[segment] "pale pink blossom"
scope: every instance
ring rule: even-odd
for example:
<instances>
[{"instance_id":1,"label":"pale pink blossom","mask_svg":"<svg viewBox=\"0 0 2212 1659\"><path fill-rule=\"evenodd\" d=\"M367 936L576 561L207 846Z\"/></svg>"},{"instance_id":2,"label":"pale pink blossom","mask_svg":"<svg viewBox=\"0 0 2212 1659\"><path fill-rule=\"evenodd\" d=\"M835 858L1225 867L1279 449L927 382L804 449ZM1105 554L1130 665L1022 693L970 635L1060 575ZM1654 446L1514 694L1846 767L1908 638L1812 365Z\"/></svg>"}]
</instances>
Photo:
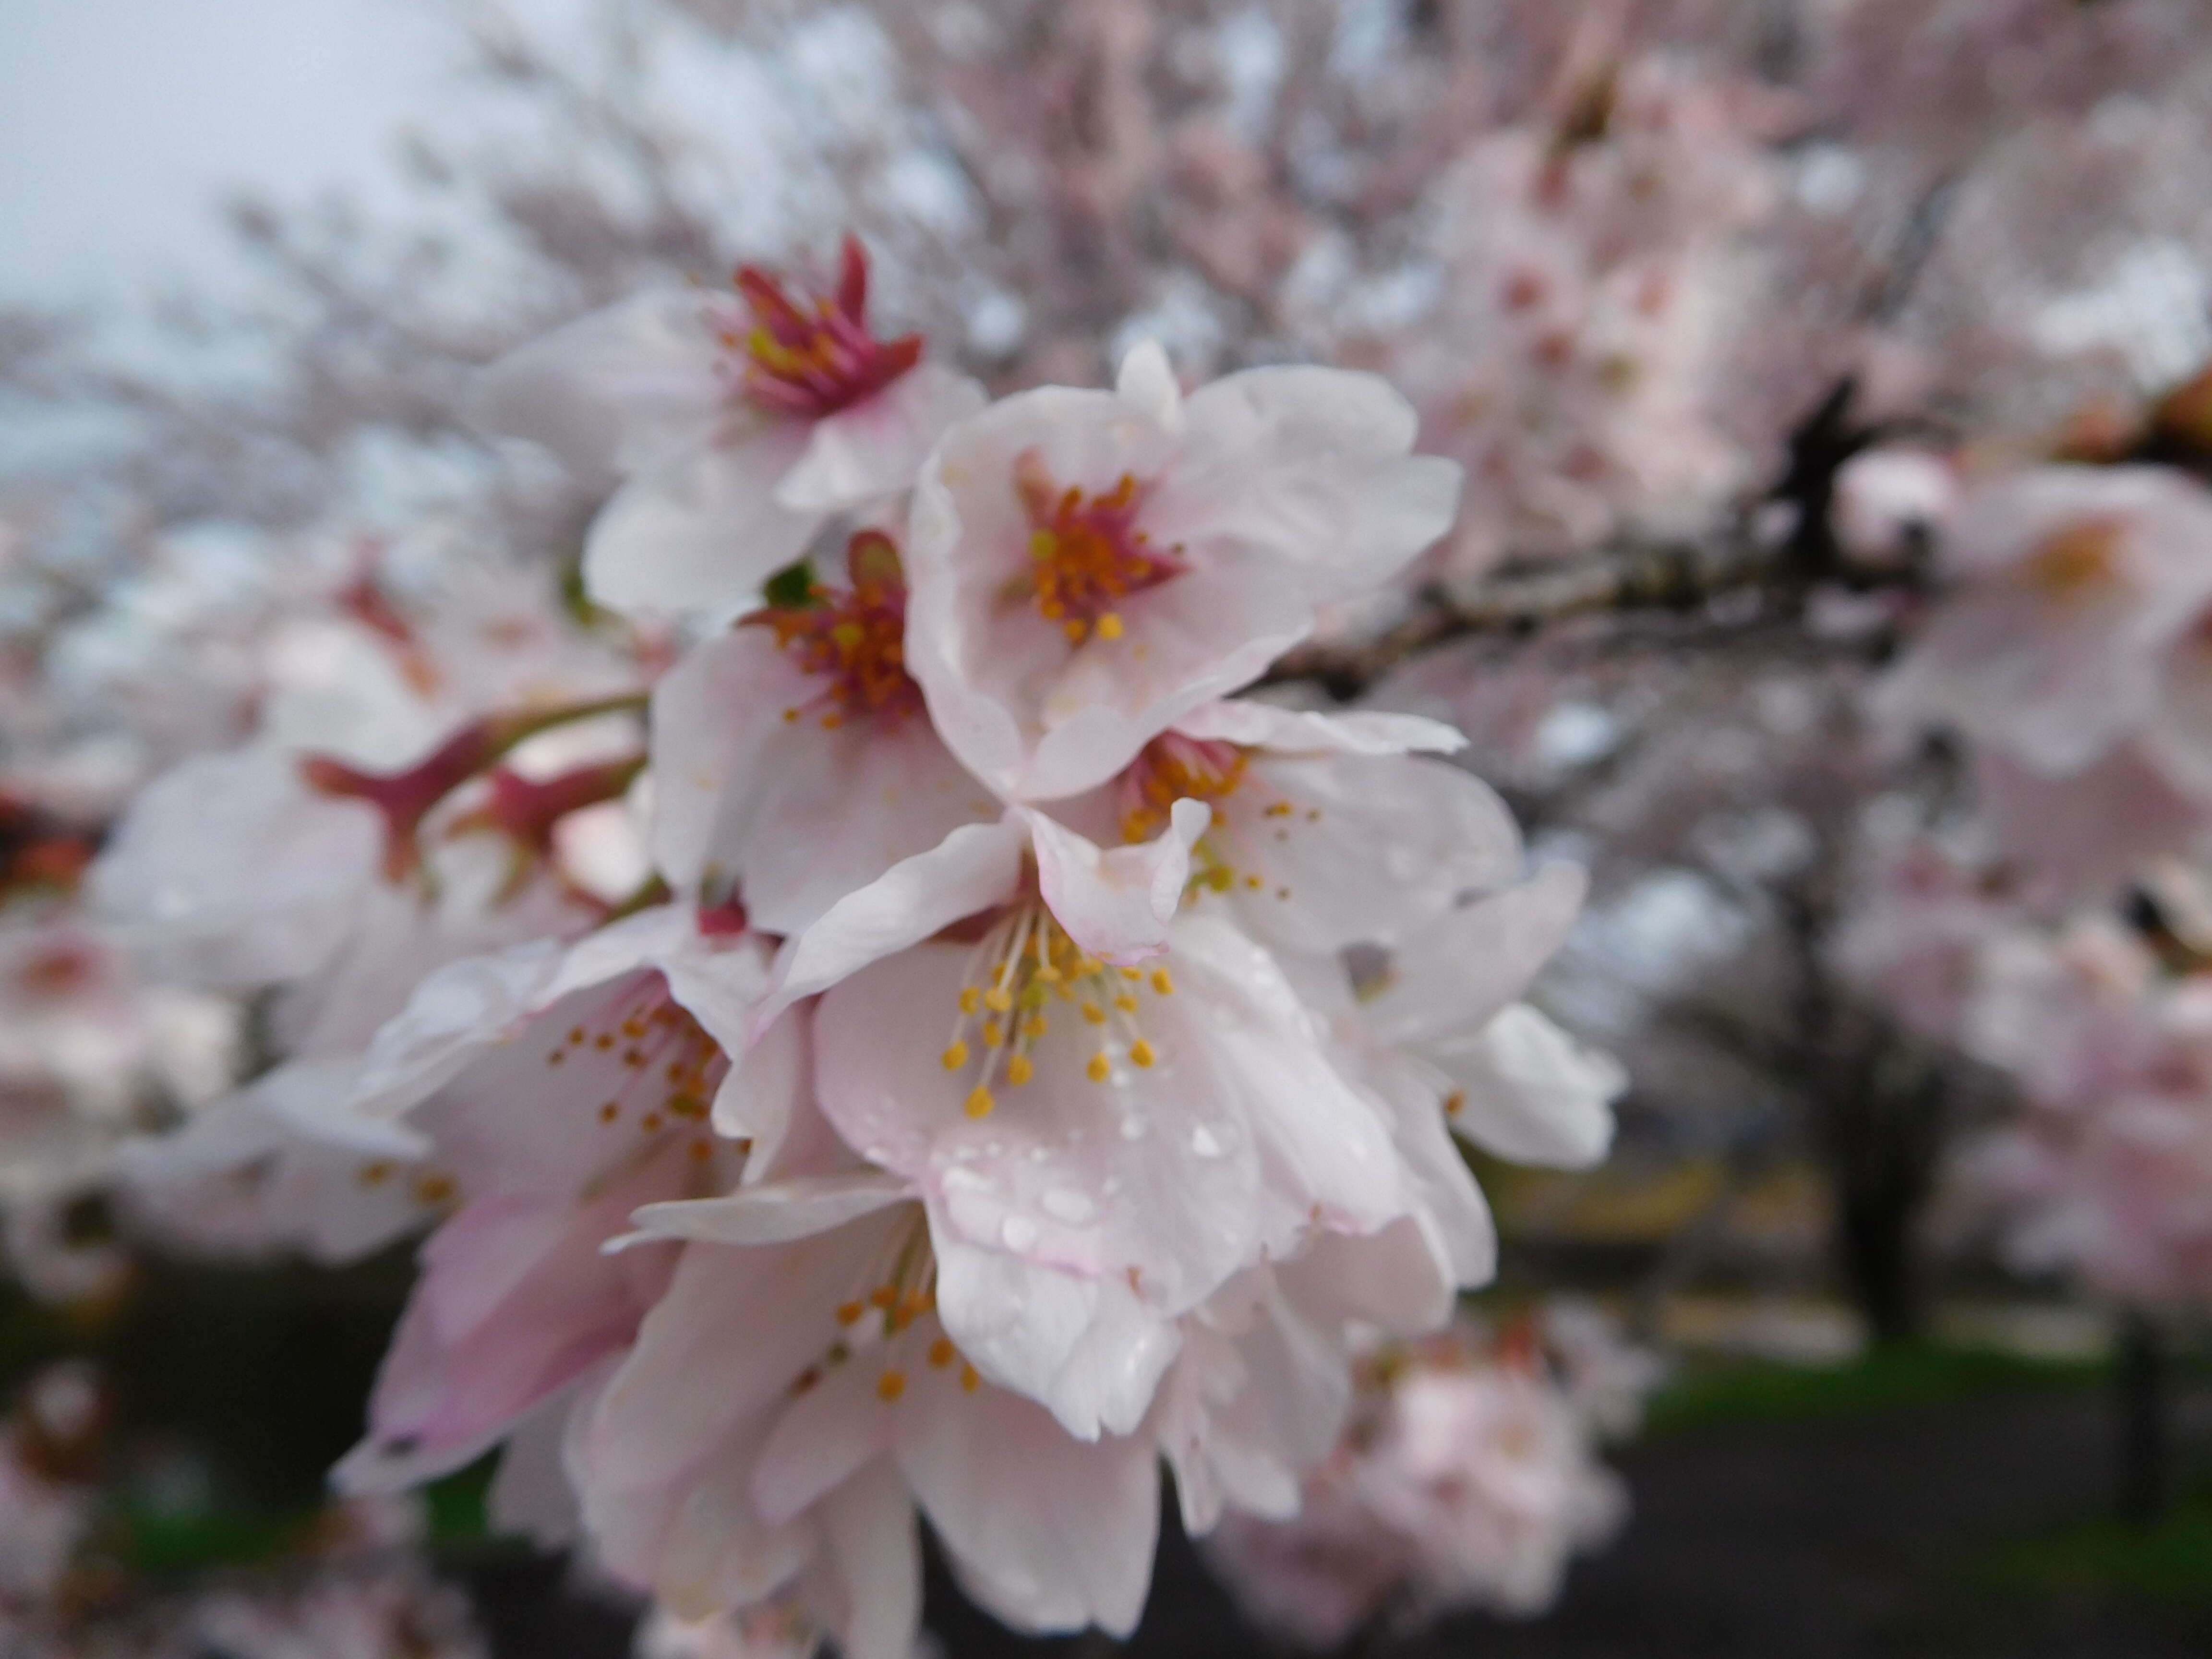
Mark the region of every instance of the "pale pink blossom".
<instances>
[{"instance_id":1,"label":"pale pink blossom","mask_svg":"<svg viewBox=\"0 0 2212 1659\"><path fill-rule=\"evenodd\" d=\"M939 1310L950 1334L993 1378L1053 1406L1073 1433L1127 1432L1140 1418L1173 1343L1171 1323L1256 1261L1294 1255L1310 1230L1369 1233L1404 1210L1401 1176L1384 1112L1333 1066L1319 1027L1265 951L1218 918L1194 915L1174 923L1161 964L1125 973L1088 958L1046 917L1017 911L975 947L924 944L854 975L824 994L815 1024L823 1111L862 1156L912 1182L927 1204L940 1264ZM1125 1362L1102 1370L1091 1355L1102 1340L1127 1345Z\"/></svg>"},{"instance_id":2,"label":"pale pink blossom","mask_svg":"<svg viewBox=\"0 0 2212 1659\"><path fill-rule=\"evenodd\" d=\"M778 934L799 934L840 900L873 882L902 860L932 850L957 826L997 819L1001 805L954 759L929 722L920 690L902 666L907 591L895 544L878 532L853 537L847 557L848 586L817 586L804 604L757 611L734 631L696 647L654 688L651 736L654 855L676 890L717 903L737 896L755 926Z\"/></svg>"},{"instance_id":3,"label":"pale pink blossom","mask_svg":"<svg viewBox=\"0 0 2212 1659\"><path fill-rule=\"evenodd\" d=\"M2148 468L2043 467L1989 483L1962 501L1940 545L1940 567L1954 588L1929 619L1909 653L1877 690L1876 711L1890 720L1946 724L2042 778L2070 778L2109 758L2128 741L2153 735L2154 745L2175 740L2160 715L2170 659L2212 601L2212 498L2177 473Z\"/></svg>"},{"instance_id":4,"label":"pale pink blossom","mask_svg":"<svg viewBox=\"0 0 2212 1659\"><path fill-rule=\"evenodd\" d=\"M1313 367L1245 370L1183 398L1163 350L1148 342L1128 352L1114 392L1046 387L1012 396L949 430L921 475L910 526L908 664L948 745L975 775L1010 799L1050 800L1103 784L1177 718L1249 683L1313 627L1317 607L1388 579L1444 530L1457 495L1457 470L1445 461L1413 457L1413 411L1377 378Z\"/></svg>"},{"instance_id":5,"label":"pale pink blossom","mask_svg":"<svg viewBox=\"0 0 2212 1659\"><path fill-rule=\"evenodd\" d=\"M1343 1443L1307 1479L1303 1507L1291 1517L1234 1516L1207 1542L1207 1557L1255 1622L1302 1647L1326 1650L1361 1631L1478 1607L1518 1617L1539 1613L1555 1601L1570 1559L1608 1538L1626 1516L1621 1484L1594 1457L1595 1425L1551 1375L1525 1329L1486 1353L1465 1332L1427 1343L1379 1348L1361 1364L1359 1393ZM1638 1395L1648 1377L1627 1384Z\"/></svg>"},{"instance_id":6,"label":"pale pink blossom","mask_svg":"<svg viewBox=\"0 0 2212 1659\"><path fill-rule=\"evenodd\" d=\"M1983 947L2017 918L2018 902L1997 873L1978 867L1934 837L1917 836L1874 841L1866 850L1849 910L1830 943L1831 955L1841 974L1859 991L1922 1036L1942 1042L1957 1040Z\"/></svg>"},{"instance_id":7,"label":"pale pink blossom","mask_svg":"<svg viewBox=\"0 0 2212 1659\"><path fill-rule=\"evenodd\" d=\"M339 1469L339 1479L364 1491L412 1483L465 1463L508 1433L533 1408L624 1348L667 1283L675 1253L665 1246L603 1253L641 1206L726 1191L750 1162L753 1176L774 1160L790 1127L801 1036L795 1024L777 1030L734 1072L727 1058L766 984L764 950L752 937L702 929L690 911L667 906L618 922L565 949L548 941L441 969L368 1047L343 1117L413 1134L422 1147L415 1190L431 1183L451 1213L424 1245L422 1272L371 1398L369 1436Z\"/></svg>"},{"instance_id":8,"label":"pale pink blossom","mask_svg":"<svg viewBox=\"0 0 2212 1659\"><path fill-rule=\"evenodd\" d=\"M617 485L593 522L586 549L584 577L593 599L618 611L727 617L750 602L769 574L799 559L826 520L903 494L943 428L981 407L981 389L950 370L921 362L919 337L880 342L866 328L866 264L857 242L847 240L835 292L787 298L774 277L749 267L739 271L736 299L674 292L647 295L586 317L513 353L486 373L478 401L488 424L549 446L589 483Z\"/></svg>"},{"instance_id":9,"label":"pale pink blossom","mask_svg":"<svg viewBox=\"0 0 2212 1659\"><path fill-rule=\"evenodd\" d=\"M1042 1407L988 1384L945 1334L933 1307L935 1263L919 1208L900 1201L856 1216L852 1189L824 1176L781 1199L760 1188L717 1206L718 1231L751 1249L692 1245L621 1369L584 1407L574 1459L586 1522L606 1565L690 1619L791 1593L854 1659L904 1659L919 1617L921 1565L915 1512L926 1514L967 1590L1000 1618L1025 1631L1134 1627L1148 1580L1158 1505L1156 1452L1143 1438L1073 1439Z\"/></svg>"},{"instance_id":10,"label":"pale pink blossom","mask_svg":"<svg viewBox=\"0 0 2212 1659\"><path fill-rule=\"evenodd\" d=\"M2016 963L1996 965L1977 1029L1979 1052L2016 1073L2029 1098L2022 1120L1968 1146L1955 1170L1957 1198L1997 1220L2008 1257L2026 1271L2067 1270L2102 1294L2128 1302L2175 1305L2201 1300L2212 1277L2212 987L2199 975L2177 981L2154 975L2109 939L2077 931L2040 962L2023 946Z\"/></svg>"}]
</instances>

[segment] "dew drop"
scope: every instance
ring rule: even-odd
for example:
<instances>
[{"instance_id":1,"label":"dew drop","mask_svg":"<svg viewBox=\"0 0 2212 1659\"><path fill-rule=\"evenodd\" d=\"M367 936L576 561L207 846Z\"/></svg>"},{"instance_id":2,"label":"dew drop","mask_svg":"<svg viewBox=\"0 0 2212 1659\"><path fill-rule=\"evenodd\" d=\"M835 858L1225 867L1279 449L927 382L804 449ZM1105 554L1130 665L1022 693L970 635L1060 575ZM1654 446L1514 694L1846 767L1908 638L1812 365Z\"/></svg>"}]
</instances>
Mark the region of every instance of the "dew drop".
<instances>
[{"instance_id":1,"label":"dew drop","mask_svg":"<svg viewBox=\"0 0 2212 1659\"><path fill-rule=\"evenodd\" d=\"M1047 1190L1041 1200L1042 1209L1054 1218L1073 1225L1080 1224L1088 1221L1095 1215L1097 1206L1088 1195L1075 1188L1057 1187Z\"/></svg>"}]
</instances>

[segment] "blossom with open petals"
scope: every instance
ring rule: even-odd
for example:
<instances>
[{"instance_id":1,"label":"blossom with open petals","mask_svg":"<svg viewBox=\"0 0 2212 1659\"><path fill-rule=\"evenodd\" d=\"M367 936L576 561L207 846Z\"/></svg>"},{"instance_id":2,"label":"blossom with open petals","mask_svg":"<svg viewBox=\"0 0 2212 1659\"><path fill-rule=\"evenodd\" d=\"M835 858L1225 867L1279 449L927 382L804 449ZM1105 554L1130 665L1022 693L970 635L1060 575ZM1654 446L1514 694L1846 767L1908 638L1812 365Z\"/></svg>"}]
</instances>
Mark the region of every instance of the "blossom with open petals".
<instances>
[{"instance_id":1,"label":"blossom with open petals","mask_svg":"<svg viewBox=\"0 0 2212 1659\"><path fill-rule=\"evenodd\" d=\"M602 1253L641 1205L726 1190L747 1161L739 1136L768 1164L787 1133L797 1075L797 1032L785 1030L753 1051L737 1082L722 1042L734 1041L764 983L764 953L756 940L702 931L690 914L673 906L631 917L565 949L547 942L454 964L432 975L370 1048L356 1081L350 1116L403 1128L421 1138L425 1162L414 1183L434 1182L451 1213L424 1246L422 1271L371 1398L369 1437L340 1471L354 1485L402 1485L462 1464L509 1431L533 1407L624 1346L666 1285L674 1253L664 1249Z\"/></svg>"},{"instance_id":2,"label":"blossom with open petals","mask_svg":"<svg viewBox=\"0 0 2212 1659\"><path fill-rule=\"evenodd\" d=\"M1235 374L1183 398L1162 349L1148 342L1128 353L1113 392L1045 387L1009 397L948 430L920 478L910 526L908 665L948 744L975 773L1008 798L1043 801L1103 784L1179 717L1249 683L1313 627L1317 607L1387 580L1445 530L1457 500L1458 469L1449 462L1413 456L1413 411L1379 378L1324 368L1267 368Z\"/></svg>"},{"instance_id":3,"label":"blossom with open petals","mask_svg":"<svg viewBox=\"0 0 2212 1659\"><path fill-rule=\"evenodd\" d=\"M827 519L903 493L942 429L982 406L981 390L954 372L921 361L919 337L878 340L866 323L866 262L858 242L847 240L833 289L793 295L764 270L740 269L736 301L687 293L653 293L592 314L514 352L486 372L479 406L489 425L546 444L588 481L619 483L590 530L583 569L592 598L617 610L728 615L749 603L769 575L799 558Z\"/></svg>"}]
</instances>

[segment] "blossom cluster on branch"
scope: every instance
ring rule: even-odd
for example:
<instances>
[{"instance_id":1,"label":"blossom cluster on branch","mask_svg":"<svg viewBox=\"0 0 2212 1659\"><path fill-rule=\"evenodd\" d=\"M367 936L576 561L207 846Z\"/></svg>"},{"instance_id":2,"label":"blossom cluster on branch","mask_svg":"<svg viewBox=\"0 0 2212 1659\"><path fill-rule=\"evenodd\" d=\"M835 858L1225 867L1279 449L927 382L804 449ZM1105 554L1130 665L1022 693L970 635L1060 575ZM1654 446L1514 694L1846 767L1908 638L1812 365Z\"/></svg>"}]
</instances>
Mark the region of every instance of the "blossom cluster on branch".
<instances>
[{"instance_id":1,"label":"blossom cluster on branch","mask_svg":"<svg viewBox=\"0 0 2212 1659\"><path fill-rule=\"evenodd\" d=\"M1448 756L1460 736L1416 717L1311 712L1239 696L1331 605L1390 579L1451 524L1458 468L1413 453L1413 412L1376 377L1314 367L1250 369L1185 392L1157 345L1132 348L1111 390L1042 387L1000 398L868 325L866 259L853 241L819 286L743 269L733 292L628 301L516 351L483 378L477 406L612 485L584 544L584 591L634 629L502 631L458 608L427 628L357 600L386 705L330 750L269 722L245 748L185 761L134 801L88 874L94 912L191 984L270 998L274 1066L126 1159L145 1224L211 1243L286 1241L339 1260L423 1227L422 1268L339 1483L356 1492L410 1486L506 1445L495 1498L511 1522L580 1539L605 1569L694 1621L766 1605L795 1612L858 1658L906 1654L919 1618L918 1511L977 1601L1018 1629L1133 1628L1146 1599L1164 1461L1194 1533L1230 1512L1287 1517L1348 1412L1358 1343L1431 1333L1494 1266L1492 1226L1455 1137L1513 1160L1579 1166L1604 1155L1620 1074L1520 999L1577 914L1580 872L1528 860L1504 805ZM642 854L629 891L590 884L588 820Z\"/></svg>"}]
</instances>

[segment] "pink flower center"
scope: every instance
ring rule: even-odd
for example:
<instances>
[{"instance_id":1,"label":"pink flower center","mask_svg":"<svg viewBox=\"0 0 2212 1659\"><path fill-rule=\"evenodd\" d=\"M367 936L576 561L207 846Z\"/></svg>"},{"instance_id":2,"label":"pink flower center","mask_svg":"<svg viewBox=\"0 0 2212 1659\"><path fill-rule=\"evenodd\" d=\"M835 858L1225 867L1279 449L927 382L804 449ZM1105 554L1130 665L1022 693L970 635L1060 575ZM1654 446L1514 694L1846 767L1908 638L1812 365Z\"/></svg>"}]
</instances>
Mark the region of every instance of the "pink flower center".
<instances>
[{"instance_id":1,"label":"pink flower center","mask_svg":"<svg viewBox=\"0 0 2212 1659\"><path fill-rule=\"evenodd\" d=\"M1118 783L1121 827L1126 841L1133 843L1150 841L1169 825L1173 804L1187 797L1211 804L1234 793L1247 769L1247 755L1235 744L1218 740L1200 740L1170 732L1152 740L1123 774Z\"/></svg>"},{"instance_id":2,"label":"pink flower center","mask_svg":"<svg viewBox=\"0 0 2212 1659\"><path fill-rule=\"evenodd\" d=\"M875 1395L885 1405L896 1405L907 1393L908 1370L918 1362L935 1370L950 1370L957 1360L962 1390L972 1394L981 1387L981 1376L937 1327L913 1328L936 1312L937 1267L925 1224L919 1214L892 1234L880 1259L860 1277L859 1293L834 1308L834 1319L842 1334L789 1386L793 1396L809 1392L830 1373L852 1364L867 1364L876 1370ZM916 1346L932 1329L937 1333L917 1353Z\"/></svg>"},{"instance_id":3,"label":"pink flower center","mask_svg":"<svg viewBox=\"0 0 2212 1659\"><path fill-rule=\"evenodd\" d=\"M1054 1018L1078 1019L1091 1034L1081 1064L1088 1081L1103 1085L1130 1068L1150 1069L1160 1058L1139 1023L1139 991L1165 998L1175 989L1166 968L1115 968L1081 949L1039 902L1013 908L990 927L971 955L957 1000L957 1012L948 1042L939 1057L942 1068L969 1084L963 1103L967 1116L981 1120L996 1109L998 1086L1024 1086L1035 1075L1042 1043Z\"/></svg>"},{"instance_id":4,"label":"pink flower center","mask_svg":"<svg viewBox=\"0 0 2212 1659\"><path fill-rule=\"evenodd\" d=\"M743 623L773 628L778 646L792 653L803 670L826 683L812 702L785 709L784 719L795 723L808 713L818 711L821 726L834 730L853 718L870 717L890 730L922 708L921 690L904 667L903 649L907 592L895 544L879 532L864 532L852 538L847 559L854 586L844 591L816 584L805 605L767 607L744 617Z\"/></svg>"},{"instance_id":5,"label":"pink flower center","mask_svg":"<svg viewBox=\"0 0 2212 1659\"><path fill-rule=\"evenodd\" d=\"M1036 450L1024 451L1015 460L1014 482L1030 522L1030 585L1040 616L1060 624L1071 643L1080 643L1094 632L1103 640L1116 640L1124 629L1120 602L1185 572L1180 544L1163 552L1136 524L1145 490L1132 474L1124 473L1109 492L1091 497L1077 488L1057 489Z\"/></svg>"},{"instance_id":6,"label":"pink flower center","mask_svg":"<svg viewBox=\"0 0 2212 1659\"><path fill-rule=\"evenodd\" d=\"M769 413L805 420L822 419L876 393L915 365L922 353L919 334L879 342L870 334L865 319L867 278L866 256L857 240L848 236L842 244L840 282L834 294L803 295L795 301L775 276L754 266L741 267L734 280L750 310L750 328L725 332L722 342L738 355L743 395Z\"/></svg>"},{"instance_id":7,"label":"pink flower center","mask_svg":"<svg viewBox=\"0 0 2212 1659\"><path fill-rule=\"evenodd\" d=\"M705 1128L712 1099L730 1066L727 1056L688 1012L673 1001L659 974L628 983L599 1014L577 1022L546 1054L544 1065L556 1070L594 1061L619 1069L595 1115L599 1124L651 1138L678 1129L689 1135L685 1156L702 1164L713 1158L716 1144Z\"/></svg>"}]
</instances>

